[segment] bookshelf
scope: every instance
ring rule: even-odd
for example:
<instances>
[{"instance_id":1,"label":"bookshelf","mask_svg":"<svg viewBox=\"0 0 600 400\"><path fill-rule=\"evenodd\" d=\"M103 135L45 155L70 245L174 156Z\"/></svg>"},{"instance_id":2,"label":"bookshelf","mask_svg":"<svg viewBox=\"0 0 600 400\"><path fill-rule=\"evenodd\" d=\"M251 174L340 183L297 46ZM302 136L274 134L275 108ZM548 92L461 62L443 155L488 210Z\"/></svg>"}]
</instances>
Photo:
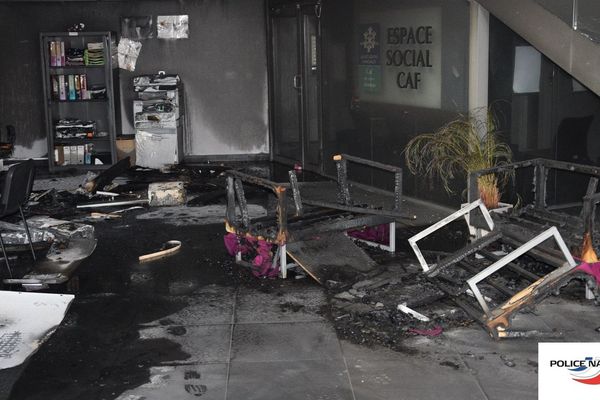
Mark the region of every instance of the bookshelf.
<instances>
[{"instance_id":1,"label":"bookshelf","mask_svg":"<svg viewBox=\"0 0 600 400\"><path fill-rule=\"evenodd\" d=\"M44 100L49 168L51 172L74 168L90 170L102 169L116 163L116 124L117 118L115 104L118 104L117 75L113 65L113 58L115 47L113 34L109 32L67 32L61 33L45 32L40 34L40 43L44 92Z\"/></svg>"}]
</instances>

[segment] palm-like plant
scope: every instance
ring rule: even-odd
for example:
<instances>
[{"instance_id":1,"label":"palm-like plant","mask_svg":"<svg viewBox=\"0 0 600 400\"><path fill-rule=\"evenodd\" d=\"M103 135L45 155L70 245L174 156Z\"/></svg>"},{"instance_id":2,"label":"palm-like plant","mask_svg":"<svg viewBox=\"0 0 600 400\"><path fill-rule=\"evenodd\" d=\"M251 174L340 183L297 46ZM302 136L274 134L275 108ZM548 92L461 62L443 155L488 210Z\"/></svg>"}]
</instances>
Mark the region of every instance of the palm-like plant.
<instances>
[{"instance_id":1,"label":"palm-like plant","mask_svg":"<svg viewBox=\"0 0 600 400\"><path fill-rule=\"evenodd\" d=\"M433 133L421 134L410 140L405 149L405 157L407 166L412 173L439 177L448 193L452 193L449 183L458 174L465 176L474 171L510 163L512 159L511 148L500 140L500 133L498 129L498 120L491 108L476 109L467 115L460 114L458 118L449 122ZM478 177L478 186L481 199L488 208L497 208L500 199L499 176L494 174L489 174Z\"/></svg>"}]
</instances>

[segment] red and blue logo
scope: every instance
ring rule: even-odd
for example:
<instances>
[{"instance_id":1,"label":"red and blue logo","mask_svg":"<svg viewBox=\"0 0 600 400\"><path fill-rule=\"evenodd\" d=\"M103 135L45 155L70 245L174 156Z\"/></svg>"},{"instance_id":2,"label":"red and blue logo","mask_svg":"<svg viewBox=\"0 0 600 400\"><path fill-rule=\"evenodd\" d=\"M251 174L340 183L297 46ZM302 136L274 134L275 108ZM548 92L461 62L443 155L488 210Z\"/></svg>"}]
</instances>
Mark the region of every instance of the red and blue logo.
<instances>
[{"instance_id":1,"label":"red and blue logo","mask_svg":"<svg viewBox=\"0 0 600 400\"><path fill-rule=\"evenodd\" d=\"M580 361L575 368L568 368L572 379L580 383L591 385L600 385L600 358L585 357L585 359Z\"/></svg>"}]
</instances>

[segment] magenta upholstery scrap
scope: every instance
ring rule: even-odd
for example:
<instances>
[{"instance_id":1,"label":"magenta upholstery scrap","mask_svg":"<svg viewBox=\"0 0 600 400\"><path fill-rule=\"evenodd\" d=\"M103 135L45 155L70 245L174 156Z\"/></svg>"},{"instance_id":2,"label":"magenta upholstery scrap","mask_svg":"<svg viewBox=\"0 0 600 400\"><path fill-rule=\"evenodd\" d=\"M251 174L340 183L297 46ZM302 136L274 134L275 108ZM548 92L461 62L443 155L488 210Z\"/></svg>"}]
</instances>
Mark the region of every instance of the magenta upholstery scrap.
<instances>
[{"instance_id":1,"label":"magenta upholstery scrap","mask_svg":"<svg viewBox=\"0 0 600 400\"><path fill-rule=\"evenodd\" d=\"M434 328L430 329L422 329L410 328L409 327L408 332L417 335L432 337L438 336L442 334L444 329L440 326L435 326Z\"/></svg>"},{"instance_id":2,"label":"magenta upholstery scrap","mask_svg":"<svg viewBox=\"0 0 600 400\"><path fill-rule=\"evenodd\" d=\"M365 240L384 245L389 245L389 224L383 224L372 227L367 227L363 229L358 230L354 230L348 231L348 236L353 237L359 239Z\"/></svg>"},{"instance_id":3,"label":"magenta upholstery scrap","mask_svg":"<svg viewBox=\"0 0 600 400\"><path fill-rule=\"evenodd\" d=\"M581 262L581 264L576 268L594 277L596 281L596 283L600 285L600 262L590 263L585 262Z\"/></svg>"},{"instance_id":4,"label":"magenta upholstery scrap","mask_svg":"<svg viewBox=\"0 0 600 400\"><path fill-rule=\"evenodd\" d=\"M239 237L232 233L227 233L224 237L224 243L227 250L230 255L235 256L238 251L244 256L248 256L252 258L252 273L258 277L276 277L279 273L278 267L273 267L272 262L273 253L272 252L274 245L263 240L258 240L254 238L246 237Z\"/></svg>"}]
</instances>

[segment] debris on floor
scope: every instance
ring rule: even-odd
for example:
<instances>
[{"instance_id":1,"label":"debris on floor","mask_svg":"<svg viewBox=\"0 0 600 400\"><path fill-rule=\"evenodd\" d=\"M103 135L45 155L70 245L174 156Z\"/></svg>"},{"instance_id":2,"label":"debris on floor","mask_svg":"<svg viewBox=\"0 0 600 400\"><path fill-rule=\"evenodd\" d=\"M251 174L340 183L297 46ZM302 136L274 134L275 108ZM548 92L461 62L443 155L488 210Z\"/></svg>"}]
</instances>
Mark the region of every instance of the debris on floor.
<instances>
[{"instance_id":1,"label":"debris on floor","mask_svg":"<svg viewBox=\"0 0 600 400\"><path fill-rule=\"evenodd\" d=\"M26 290L40 290L46 288L50 285L55 285L67 282L71 277L80 263L92 254L96 246L97 241L95 237L94 227L90 225L61 220L40 216L28 218L28 224L31 230L35 251L43 251L45 255L32 264L26 262L17 265L17 269L13 268L15 275L3 280L7 284L21 284ZM26 246L23 233L7 235L7 243L15 245L15 249L6 249L17 251L20 244L21 248ZM18 232L21 227L13 224L13 232ZM9 224L3 223L5 229Z\"/></svg>"},{"instance_id":2,"label":"debris on floor","mask_svg":"<svg viewBox=\"0 0 600 400\"><path fill-rule=\"evenodd\" d=\"M366 272L370 271L374 268L375 264L362 249L356 246L353 241L341 232L336 232L332 233L325 233L314 237L308 240L287 244L287 254L314 279L318 282L324 284L324 278L328 273L328 269L343 267L358 271Z\"/></svg>"},{"instance_id":3,"label":"debris on floor","mask_svg":"<svg viewBox=\"0 0 600 400\"><path fill-rule=\"evenodd\" d=\"M156 252L139 256L139 262L142 263L153 261L162 258L169 256L177 252L181 247L181 242L177 240L169 240L162 246L161 250Z\"/></svg>"},{"instance_id":4,"label":"debris on floor","mask_svg":"<svg viewBox=\"0 0 600 400\"><path fill-rule=\"evenodd\" d=\"M150 183L148 187L148 198L150 206L174 206L186 204L186 193L183 182L157 182L155 183Z\"/></svg>"},{"instance_id":5,"label":"debris on floor","mask_svg":"<svg viewBox=\"0 0 600 400\"><path fill-rule=\"evenodd\" d=\"M111 183L117 177L122 174L128 169L130 165L130 160L128 156L113 165L99 174L92 177L85 182L83 186L84 190L90 193L94 193L98 190L101 190Z\"/></svg>"},{"instance_id":6,"label":"debris on floor","mask_svg":"<svg viewBox=\"0 0 600 400\"><path fill-rule=\"evenodd\" d=\"M383 250L366 248L374 257L385 256L385 261L376 266L371 273L355 272L349 275L347 269L340 268L330 273L325 283L330 303L328 312L340 337L358 344L369 345L382 345L400 351L404 350L403 342L408 337L416 335L439 336L445 329L469 325L473 322L461 309L450 302L446 294L429 282L414 262L408 262L408 253L399 253L395 256L383 255Z\"/></svg>"}]
</instances>

